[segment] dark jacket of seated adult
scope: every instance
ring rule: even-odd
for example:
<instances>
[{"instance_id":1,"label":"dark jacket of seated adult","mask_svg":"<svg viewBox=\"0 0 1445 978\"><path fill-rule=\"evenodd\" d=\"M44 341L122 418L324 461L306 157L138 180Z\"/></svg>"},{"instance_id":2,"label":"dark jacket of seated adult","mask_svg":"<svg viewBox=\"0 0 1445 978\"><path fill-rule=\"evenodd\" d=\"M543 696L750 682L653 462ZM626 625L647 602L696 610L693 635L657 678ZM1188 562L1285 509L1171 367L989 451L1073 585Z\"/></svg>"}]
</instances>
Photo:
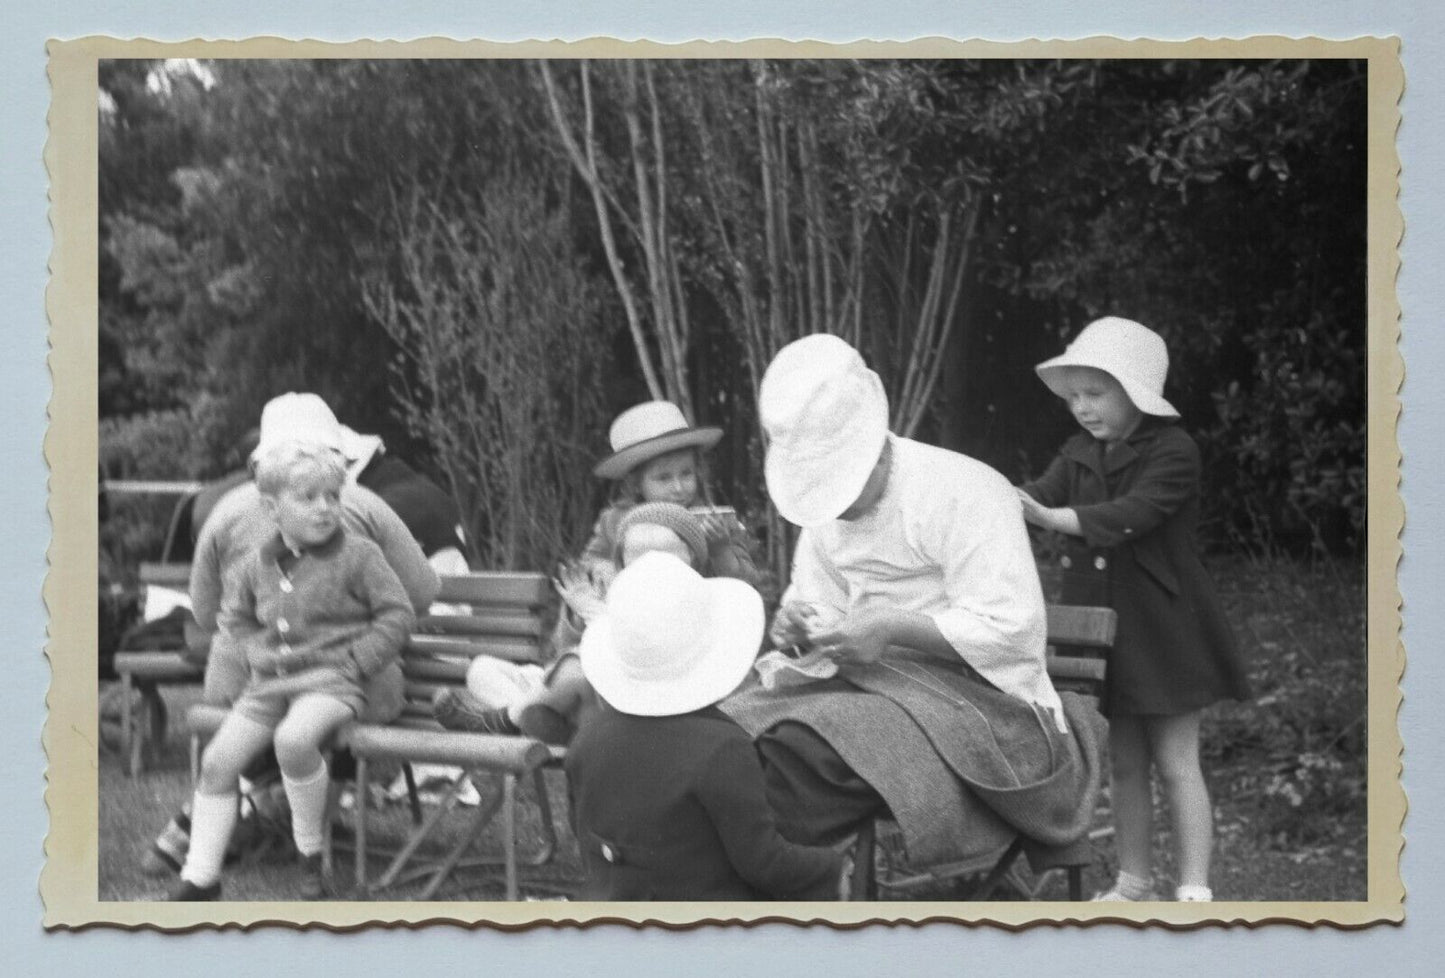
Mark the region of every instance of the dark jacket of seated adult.
<instances>
[{"instance_id":1,"label":"dark jacket of seated adult","mask_svg":"<svg viewBox=\"0 0 1445 978\"><path fill-rule=\"evenodd\" d=\"M588 877L582 897L595 900L697 900L836 899L844 857L831 849L798 845L783 839L765 799L761 766L748 735L713 705L693 713L664 717L634 717L604 706L581 730L571 744L566 762L574 821Z\"/></svg>"}]
</instances>

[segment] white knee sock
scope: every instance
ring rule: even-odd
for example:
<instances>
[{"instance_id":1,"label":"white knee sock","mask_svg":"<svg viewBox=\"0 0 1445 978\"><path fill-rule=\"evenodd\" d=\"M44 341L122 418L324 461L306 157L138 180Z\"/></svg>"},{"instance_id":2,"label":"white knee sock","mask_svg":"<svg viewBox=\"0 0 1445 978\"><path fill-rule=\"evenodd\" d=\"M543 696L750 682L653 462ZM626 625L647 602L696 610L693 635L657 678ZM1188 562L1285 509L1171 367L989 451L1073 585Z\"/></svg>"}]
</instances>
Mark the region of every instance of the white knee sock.
<instances>
[{"instance_id":1,"label":"white knee sock","mask_svg":"<svg viewBox=\"0 0 1445 978\"><path fill-rule=\"evenodd\" d=\"M198 791L192 800L190 843L181 877L198 886L211 886L220 879L225 852L238 817L238 796L235 792L216 795L202 794Z\"/></svg>"},{"instance_id":2,"label":"white knee sock","mask_svg":"<svg viewBox=\"0 0 1445 978\"><path fill-rule=\"evenodd\" d=\"M282 780L291 811L294 840L298 851L306 857L321 852L324 842L324 821L329 785L328 771L324 761L310 777L300 780L294 780L283 773Z\"/></svg>"}]
</instances>

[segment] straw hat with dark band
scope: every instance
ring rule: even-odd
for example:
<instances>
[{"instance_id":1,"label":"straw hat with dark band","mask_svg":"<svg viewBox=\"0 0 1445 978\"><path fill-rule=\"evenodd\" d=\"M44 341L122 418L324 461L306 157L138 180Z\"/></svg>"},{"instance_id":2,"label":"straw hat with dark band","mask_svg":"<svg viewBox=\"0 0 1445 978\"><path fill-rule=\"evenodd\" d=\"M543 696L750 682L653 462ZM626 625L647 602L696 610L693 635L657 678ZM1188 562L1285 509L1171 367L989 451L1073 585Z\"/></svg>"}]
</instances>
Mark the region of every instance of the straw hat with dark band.
<instances>
[{"instance_id":1,"label":"straw hat with dark band","mask_svg":"<svg viewBox=\"0 0 1445 978\"><path fill-rule=\"evenodd\" d=\"M667 401L652 401L635 406L620 414L610 428L609 441L614 453L594 466L594 473L601 478L620 479L641 464L671 452L687 448L710 449L722 438L722 429L714 427L690 428L679 407Z\"/></svg>"}]
</instances>

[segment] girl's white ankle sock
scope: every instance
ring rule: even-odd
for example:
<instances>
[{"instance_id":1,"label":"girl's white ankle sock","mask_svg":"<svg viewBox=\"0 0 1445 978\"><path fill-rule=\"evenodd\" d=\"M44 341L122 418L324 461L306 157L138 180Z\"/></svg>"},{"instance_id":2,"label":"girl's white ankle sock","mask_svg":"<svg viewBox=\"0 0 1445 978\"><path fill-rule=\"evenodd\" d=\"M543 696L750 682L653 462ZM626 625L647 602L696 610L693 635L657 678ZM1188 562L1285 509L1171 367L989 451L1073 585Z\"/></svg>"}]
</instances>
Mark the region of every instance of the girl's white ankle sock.
<instances>
[{"instance_id":1,"label":"girl's white ankle sock","mask_svg":"<svg viewBox=\"0 0 1445 978\"><path fill-rule=\"evenodd\" d=\"M1152 884L1150 880L1138 877L1121 870L1118 875L1114 884L1107 890L1094 897L1094 901L1135 901L1147 899L1152 894Z\"/></svg>"},{"instance_id":2,"label":"girl's white ankle sock","mask_svg":"<svg viewBox=\"0 0 1445 978\"><path fill-rule=\"evenodd\" d=\"M197 792L192 801L190 842L185 863L180 874L183 879L198 886L206 887L215 884L220 878L225 852L238 817L238 795L234 793L208 795Z\"/></svg>"},{"instance_id":3,"label":"girl's white ankle sock","mask_svg":"<svg viewBox=\"0 0 1445 978\"><path fill-rule=\"evenodd\" d=\"M1175 897L1177 901L1186 902L1213 902L1212 890L1207 886L1196 884L1184 884L1176 888Z\"/></svg>"},{"instance_id":4,"label":"girl's white ankle sock","mask_svg":"<svg viewBox=\"0 0 1445 978\"><path fill-rule=\"evenodd\" d=\"M282 780L292 815L293 837L298 851L306 857L321 852L324 844L324 822L329 784L328 771L324 761L312 776L298 780L292 779L283 773Z\"/></svg>"}]
</instances>

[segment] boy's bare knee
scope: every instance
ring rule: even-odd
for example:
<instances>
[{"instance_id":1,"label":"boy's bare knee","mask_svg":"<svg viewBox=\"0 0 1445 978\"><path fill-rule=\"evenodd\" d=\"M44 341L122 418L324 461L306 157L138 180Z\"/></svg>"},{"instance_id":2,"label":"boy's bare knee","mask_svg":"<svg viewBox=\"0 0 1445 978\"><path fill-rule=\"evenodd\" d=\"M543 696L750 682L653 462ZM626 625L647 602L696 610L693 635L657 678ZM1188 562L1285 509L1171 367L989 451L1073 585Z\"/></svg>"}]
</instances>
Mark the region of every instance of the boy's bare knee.
<instances>
[{"instance_id":1,"label":"boy's bare knee","mask_svg":"<svg viewBox=\"0 0 1445 978\"><path fill-rule=\"evenodd\" d=\"M314 731L299 726L284 723L275 731L274 746L278 761L284 771L295 772L300 767L310 768L311 763L321 754L321 744L317 741Z\"/></svg>"}]
</instances>

